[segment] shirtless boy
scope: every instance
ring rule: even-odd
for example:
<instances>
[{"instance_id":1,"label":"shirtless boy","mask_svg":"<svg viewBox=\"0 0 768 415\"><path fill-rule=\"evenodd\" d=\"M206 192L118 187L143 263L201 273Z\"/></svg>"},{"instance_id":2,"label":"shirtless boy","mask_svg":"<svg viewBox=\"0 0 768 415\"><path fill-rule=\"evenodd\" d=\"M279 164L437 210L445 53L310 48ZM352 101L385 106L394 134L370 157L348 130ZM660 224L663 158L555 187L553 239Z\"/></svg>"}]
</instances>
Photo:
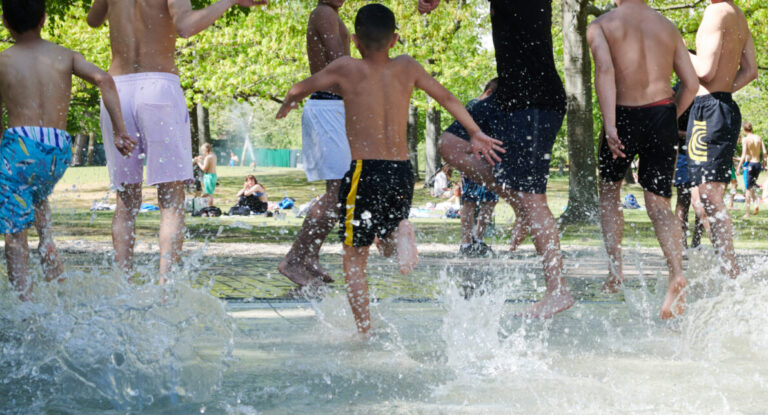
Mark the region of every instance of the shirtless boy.
<instances>
[{"instance_id":1,"label":"shirtless boy","mask_svg":"<svg viewBox=\"0 0 768 415\"><path fill-rule=\"evenodd\" d=\"M639 156L639 182L643 188L647 211L666 259L669 270L669 286L661 311L661 318L668 319L683 313L685 305L684 289L687 284L682 271L682 230L671 208L672 187L676 164L678 139L677 118L690 106L698 87L698 81L683 40L675 25L652 9L642 0L617 0L618 7L595 20L588 29L587 36L595 62L595 85L604 121L606 135L601 144L599 153L600 187L600 213L603 236L610 261L610 274L603 288L614 293L624 281L622 266L621 245L624 223L621 208L621 185L626 171L635 156ZM673 90L670 81L674 71L682 82L676 94Z\"/></svg>"},{"instance_id":2,"label":"shirtless boy","mask_svg":"<svg viewBox=\"0 0 768 415\"><path fill-rule=\"evenodd\" d=\"M761 169L765 169L768 164L768 156L765 145L761 137L754 134L752 124L748 122L743 124L744 136L742 139L742 154L738 164L738 175L744 168L744 178L746 210L744 218L748 218L752 214L757 215L759 210L759 200L756 193L757 182ZM755 204L755 209L752 213L750 206L753 201Z\"/></svg>"},{"instance_id":3,"label":"shirtless boy","mask_svg":"<svg viewBox=\"0 0 768 415\"><path fill-rule=\"evenodd\" d=\"M127 272L132 268L135 239L135 221L142 199L143 168L145 160L147 165L147 184L158 186L158 198L161 215L159 234L160 262L160 282L165 282L164 275L180 260L184 227L184 184L193 181L192 166L191 131L185 99L174 60L176 38L193 36L210 26L233 5L250 7L267 1L239 0L221 0L201 10L193 10L189 0L94 0L87 17L88 24L95 28L109 21L112 61L109 71L115 80L129 134L139 140L136 147L127 158L113 150L112 122L102 107L101 123L111 184L117 190L117 205L112 224L112 234L117 265Z\"/></svg>"},{"instance_id":4,"label":"shirtless boy","mask_svg":"<svg viewBox=\"0 0 768 415\"><path fill-rule=\"evenodd\" d=\"M195 158L194 161L203 173L203 191L209 201L209 206L213 206L213 196L217 183L218 178L216 173L217 157L212 151L212 147L210 143L205 143L199 147L200 155Z\"/></svg>"},{"instance_id":5,"label":"shirtless boy","mask_svg":"<svg viewBox=\"0 0 768 415\"><path fill-rule=\"evenodd\" d=\"M0 54L0 105L6 108L8 115L8 128L4 133L0 147L2 162L0 166L0 233L5 234L5 252L9 279L22 301L32 300L33 283L29 274L29 252L26 229L34 222L39 238L38 248L46 281L56 280L64 271L53 240L50 219L50 209L47 198L71 162L71 139L65 130L69 108L73 74L96 86L100 89L108 113L114 123L116 152L129 154L136 142L126 134L114 81L109 75L84 59L80 54L41 39L41 32L45 19L45 0L2 0L3 22L15 41L14 45ZM0 131L4 127L0 118Z\"/></svg>"},{"instance_id":6,"label":"shirtless boy","mask_svg":"<svg viewBox=\"0 0 768 415\"><path fill-rule=\"evenodd\" d=\"M407 55L390 58L389 51L397 41L394 14L387 8L379 4L370 4L361 8L356 15L354 42L364 59L359 60L346 56L335 60L324 69L307 79L294 85L288 93L276 117L283 118L302 99L314 91L325 90L337 84L344 99L346 118L346 130L353 160L342 184L339 196L341 200L339 234L344 244L343 265L347 286L347 293L359 333L368 334L371 325L369 307L368 288L365 271L370 246L377 235L381 241L379 248L385 256L397 255L400 273L410 273L418 262L413 228L408 219L414 184L412 169L409 161L406 134L409 101L414 87L420 88L442 105L470 132L476 152L491 162L500 159L494 151L500 151L499 142L483 134L459 101L446 89L427 73L419 63Z\"/></svg>"},{"instance_id":7,"label":"shirtless boy","mask_svg":"<svg viewBox=\"0 0 768 415\"><path fill-rule=\"evenodd\" d=\"M344 105L338 86L332 86L326 90L314 92L305 105L302 116L302 144L305 170L308 182L324 180L326 184L326 192L312 206L307 214L297 238L286 256L278 266L278 271L300 286L320 284L333 281L329 274L321 267L319 260L319 250L338 219L336 215L340 182L349 167L351 157L344 124ZM345 0L321 0L310 15L306 36L310 73L314 75L340 56L349 56L350 48L349 32L337 13Z\"/></svg>"},{"instance_id":8,"label":"shirtless boy","mask_svg":"<svg viewBox=\"0 0 768 415\"><path fill-rule=\"evenodd\" d=\"M732 0L711 0L711 4L706 8L696 36L696 54L690 56L700 81L700 87L692 107L687 134L690 177L693 185L698 187L702 203L711 223L711 238L723 261L722 271L733 278L738 277L739 271L734 250L732 221L723 201L723 195L730 176L735 148L741 124L741 116L739 108L732 98L732 94L748 84L757 77L757 68L755 47L745 16Z\"/></svg>"}]
</instances>

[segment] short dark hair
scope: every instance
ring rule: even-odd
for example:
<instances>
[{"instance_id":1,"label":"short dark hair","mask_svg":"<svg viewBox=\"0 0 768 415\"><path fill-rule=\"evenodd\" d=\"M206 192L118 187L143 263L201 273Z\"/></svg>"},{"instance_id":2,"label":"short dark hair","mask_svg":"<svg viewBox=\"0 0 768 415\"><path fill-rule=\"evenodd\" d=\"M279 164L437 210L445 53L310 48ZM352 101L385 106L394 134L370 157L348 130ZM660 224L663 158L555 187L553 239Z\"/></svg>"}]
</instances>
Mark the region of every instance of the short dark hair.
<instances>
[{"instance_id":1,"label":"short dark hair","mask_svg":"<svg viewBox=\"0 0 768 415\"><path fill-rule=\"evenodd\" d=\"M45 11L45 0L2 0L3 15L10 29L19 34L21 34L38 27L44 17Z\"/></svg>"},{"instance_id":2,"label":"short dark hair","mask_svg":"<svg viewBox=\"0 0 768 415\"><path fill-rule=\"evenodd\" d=\"M498 86L498 77L491 79L485 86L484 92L486 92L490 91L491 93L495 92Z\"/></svg>"},{"instance_id":3,"label":"short dark hair","mask_svg":"<svg viewBox=\"0 0 768 415\"><path fill-rule=\"evenodd\" d=\"M751 133L753 132L753 126L751 122L745 122L743 125L744 132Z\"/></svg>"},{"instance_id":4,"label":"short dark hair","mask_svg":"<svg viewBox=\"0 0 768 415\"><path fill-rule=\"evenodd\" d=\"M355 27L356 35L364 46L377 49L384 47L391 39L396 29L395 17L392 11L387 7L376 3L372 3L364 6L358 10L355 20Z\"/></svg>"}]
</instances>

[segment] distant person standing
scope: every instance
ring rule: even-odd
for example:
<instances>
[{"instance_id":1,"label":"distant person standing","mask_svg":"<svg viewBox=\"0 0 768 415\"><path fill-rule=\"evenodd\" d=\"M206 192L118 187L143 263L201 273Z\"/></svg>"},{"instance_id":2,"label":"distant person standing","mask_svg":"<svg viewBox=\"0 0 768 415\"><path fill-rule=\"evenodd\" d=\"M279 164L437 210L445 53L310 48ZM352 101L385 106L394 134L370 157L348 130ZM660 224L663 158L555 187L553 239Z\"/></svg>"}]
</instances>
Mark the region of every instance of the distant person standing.
<instances>
[{"instance_id":1,"label":"distant person standing","mask_svg":"<svg viewBox=\"0 0 768 415\"><path fill-rule=\"evenodd\" d=\"M739 274L733 242L733 225L723 200L724 189L730 178L730 170L733 165L733 157L741 125L741 114L738 106L732 98L732 93L741 89L757 77L757 67L755 45L743 12L730 0L711 0L711 4L706 8L696 36L696 55L690 55L701 85L693 104L687 133L689 170L693 184L698 187L703 205L711 222L711 234L714 245L723 260L722 271L734 278Z\"/></svg>"},{"instance_id":2,"label":"distant person standing","mask_svg":"<svg viewBox=\"0 0 768 415\"><path fill-rule=\"evenodd\" d=\"M109 72L114 78L120 98L126 127L130 136L138 138L138 144L128 157L124 157L114 149L113 124L102 105L101 124L111 185L117 191L117 205L112 224L112 233L116 264L126 272L132 268L135 239L135 222L142 199L143 170L146 161L147 184L156 185L161 216L159 231L159 258L160 283L165 281L164 275L180 260L185 228L184 185L193 181L191 133L186 101L174 59L177 36L188 38L206 29L234 5L249 7L268 2L249 0L220 0L203 9L193 11L190 0L94 0L86 18L89 26L96 28L109 21L112 61Z\"/></svg>"},{"instance_id":3,"label":"distant person standing","mask_svg":"<svg viewBox=\"0 0 768 415\"><path fill-rule=\"evenodd\" d=\"M768 161L765 145L761 137L754 134L752 123L745 122L743 128L745 135L742 139L742 154L737 167L739 173L743 167L744 173L744 179L746 210L744 218L748 218L751 214L758 215L760 199L759 201L756 193L757 181L761 170L766 168L766 164ZM753 213L750 206L753 201L756 205Z\"/></svg>"},{"instance_id":4,"label":"distant person standing","mask_svg":"<svg viewBox=\"0 0 768 415\"><path fill-rule=\"evenodd\" d=\"M319 263L319 250L338 220L337 206L341 182L351 163L351 155L346 132L344 102L337 85L326 90L314 92L306 103L302 115L302 151L305 171L309 182L325 180L327 190L309 210L295 241L288 253L278 266L279 272L298 285L303 286L334 281ZM310 15L306 35L310 74L318 73L336 59L350 54L350 35L338 12L345 0L320 0Z\"/></svg>"},{"instance_id":5,"label":"distant person standing","mask_svg":"<svg viewBox=\"0 0 768 415\"><path fill-rule=\"evenodd\" d=\"M229 166L232 167L236 166L238 164L239 160L239 159L236 154L232 151L230 151L230 155Z\"/></svg>"},{"instance_id":6,"label":"distant person standing","mask_svg":"<svg viewBox=\"0 0 768 415\"><path fill-rule=\"evenodd\" d=\"M218 178L216 170L217 160L217 156L213 153L211 143L205 143L200 146L200 155L195 158L194 161L203 173L203 191L205 195L209 200L209 206L213 206L213 195L217 184Z\"/></svg>"}]
</instances>

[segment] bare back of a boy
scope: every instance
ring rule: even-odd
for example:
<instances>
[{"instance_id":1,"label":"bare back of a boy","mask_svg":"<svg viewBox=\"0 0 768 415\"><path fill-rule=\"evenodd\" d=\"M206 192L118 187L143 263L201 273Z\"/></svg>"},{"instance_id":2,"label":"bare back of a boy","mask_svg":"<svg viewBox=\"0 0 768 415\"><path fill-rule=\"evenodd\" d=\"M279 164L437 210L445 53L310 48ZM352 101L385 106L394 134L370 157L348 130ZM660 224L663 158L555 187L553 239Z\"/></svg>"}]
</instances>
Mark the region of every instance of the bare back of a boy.
<instances>
[{"instance_id":1,"label":"bare back of a boy","mask_svg":"<svg viewBox=\"0 0 768 415\"><path fill-rule=\"evenodd\" d=\"M4 106L8 111L8 127L27 126L50 127L65 130L66 126L71 92L71 78L81 65L89 65L82 56L72 51L49 42L44 41L31 44L15 45L0 54L0 97Z\"/></svg>"},{"instance_id":2,"label":"bare back of a boy","mask_svg":"<svg viewBox=\"0 0 768 415\"><path fill-rule=\"evenodd\" d=\"M334 74L345 102L346 120L346 128L353 160L408 160L408 153L406 135L409 103L414 87L423 88L422 82L428 82L428 78L435 82L414 59L405 54L385 61L374 62L346 57L338 59L329 65L330 73Z\"/></svg>"},{"instance_id":3,"label":"bare back of a boy","mask_svg":"<svg viewBox=\"0 0 768 415\"><path fill-rule=\"evenodd\" d=\"M597 21L609 45L615 70L617 105L632 106L644 105L674 96L670 83L675 61L672 57L677 53L682 58L687 58L687 53L682 44L680 36L674 25L660 14L647 6L627 4L600 17Z\"/></svg>"},{"instance_id":4,"label":"bare back of a boy","mask_svg":"<svg viewBox=\"0 0 768 415\"><path fill-rule=\"evenodd\" d=\"M178 34L169 7L173 0L96 0L92 6L106 8L106 18L110 24L110 41L112 53L112 63L109 70L110 74L115 75L148 72L157 72L178 73L174 60L176 40Z\"/></svg>"}]
</instances>

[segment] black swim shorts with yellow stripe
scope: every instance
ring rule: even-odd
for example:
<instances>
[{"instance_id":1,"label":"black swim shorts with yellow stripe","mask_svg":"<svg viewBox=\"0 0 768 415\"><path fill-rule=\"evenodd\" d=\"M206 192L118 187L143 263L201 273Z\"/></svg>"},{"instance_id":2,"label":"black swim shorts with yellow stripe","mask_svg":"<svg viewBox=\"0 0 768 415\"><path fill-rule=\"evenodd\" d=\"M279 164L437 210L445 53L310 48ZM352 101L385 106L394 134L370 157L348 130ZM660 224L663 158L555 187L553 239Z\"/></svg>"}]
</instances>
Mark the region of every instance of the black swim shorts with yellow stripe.
<instances>
[{"instance_id":1,"label":"black swim shorts with yellow stripe","mask_svg":"<svg viewBox=\"0 0 768 415\"><path fill-rule=\"evenodd\" d=\"M697 185L708 182L717 182L728 183L731 179L731 171L733 164L733 157L741 126L741 114L738 106L729 93L717 92L711 94L696 97L691 109L687 132L688 169L692 185Z\"/></svg>"},{"instance_id":2,"label":"black swim shorts with yellow stripe","mask_svg":"<svg viewBox=\"0 0 768 415\"><path fill-rule=\"evenodd\" d=\"M339 236L346 246L367 247L373 243L375 236L382 238L387 237L395 231L401 221L409 217L414 187L413 170L410 161L370 160L353 160L350 169L343 178L339 194L339 206L340 221Z\"/></svg>"}]
</instances>

